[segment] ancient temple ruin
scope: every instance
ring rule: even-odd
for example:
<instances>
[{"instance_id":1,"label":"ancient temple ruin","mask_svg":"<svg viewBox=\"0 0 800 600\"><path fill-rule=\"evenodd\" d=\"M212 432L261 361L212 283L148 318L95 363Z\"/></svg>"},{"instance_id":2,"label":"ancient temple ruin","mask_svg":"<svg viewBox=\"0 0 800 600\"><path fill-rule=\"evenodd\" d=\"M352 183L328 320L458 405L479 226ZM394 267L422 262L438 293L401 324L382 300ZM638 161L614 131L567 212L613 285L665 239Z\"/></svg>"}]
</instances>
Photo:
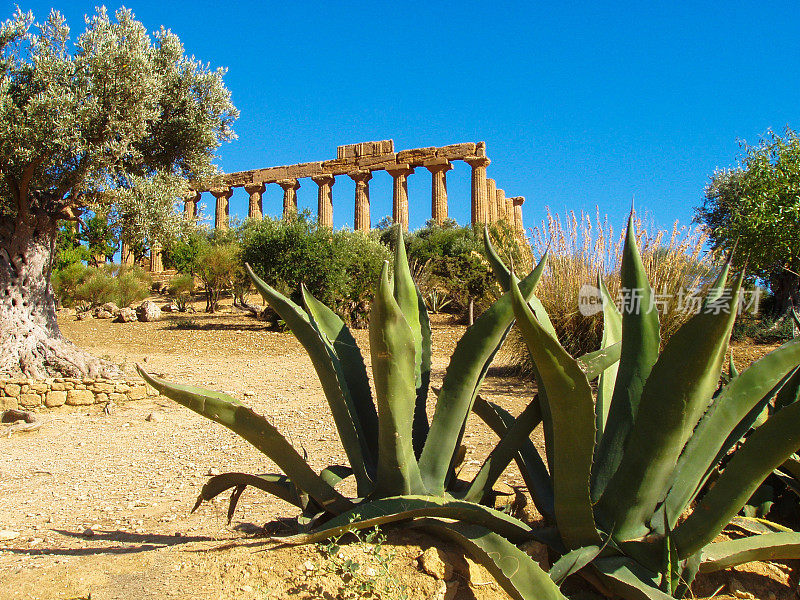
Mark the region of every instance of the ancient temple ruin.
<instances>
[{"instance_id":1,"label":"ancient temple ruin","mask_svg":"<svg viewBox=\"0 0 800 600\"><path fill-rule=\"evenodd\" d=\"M507 197L503 189L497 187L495 180L487 177L487 167L490 163L484 142L454 144L441 147L416 148L395 152L392 139L339 146L336 159L265 168L226 174L213 187L193 189L185 199L184 212L187 218L196 218L198 201L205 192L215 197L214 228L226 228L229 220L229 202L234 188L243 187L249 195L248 218L261 219L263 215L262 197L267 185L276 184L283 189L283 217L297 212L297 192L301 179L309 179L318 186L318 224L327 227L333 227L333 188L337 176L348 176L355 182L354 215L353 223L356 230L368 230L371 226L369 182L375 171L386 171L393 179L393 221L408 229L409 211L407 180L419 168L426 168L431 174L431 219L442 224L448 217L447 172L453 168L452 161L461 160L471 166L471 223L478 224L505 221L522 236L524 230L521 208L525 197ZM154 251L151 270L158 271L161 262Z\"/></svg>"}]
</instances>

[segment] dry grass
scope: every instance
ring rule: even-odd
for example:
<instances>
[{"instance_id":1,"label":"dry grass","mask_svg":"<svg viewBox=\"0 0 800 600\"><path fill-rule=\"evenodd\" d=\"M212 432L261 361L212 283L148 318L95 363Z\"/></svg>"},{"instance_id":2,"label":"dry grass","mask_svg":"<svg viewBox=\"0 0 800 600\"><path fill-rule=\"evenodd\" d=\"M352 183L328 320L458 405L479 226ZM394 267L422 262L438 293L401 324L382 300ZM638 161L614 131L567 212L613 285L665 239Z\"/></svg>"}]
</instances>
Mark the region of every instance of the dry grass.
<instances>
[{"instance_id":1,"label":"dry grass","mask_svg":"<svg viewBox=\"0 0 800 600\"><path fill-rule=\"evenodd\" d=\"M613 298L618 298L620 291L619 271L626 228L615 231L606 217L601 218L598 211L594 218L584 213L568 212L563 219L548 210L546 218L529 232L534 256L540 256L549 249L548 265L535 292L548 312L564 347L574 356L597 349L602 335L602 314L587 316L579 312L578 295L582 285L596 286L598 274L602 274L603 280ZM681 226L676 222L671 231L659 231L645 225L646 221L635 217L636 235L645 268L655 293L661 322L662 344L693 314L684 309L686 294L703 288L707 283L716 257L704 251L706 238L699 229ZM511 351L523 364L527 359L527 352L516 336L510 345Z\"/></svg>"}]
</instances>

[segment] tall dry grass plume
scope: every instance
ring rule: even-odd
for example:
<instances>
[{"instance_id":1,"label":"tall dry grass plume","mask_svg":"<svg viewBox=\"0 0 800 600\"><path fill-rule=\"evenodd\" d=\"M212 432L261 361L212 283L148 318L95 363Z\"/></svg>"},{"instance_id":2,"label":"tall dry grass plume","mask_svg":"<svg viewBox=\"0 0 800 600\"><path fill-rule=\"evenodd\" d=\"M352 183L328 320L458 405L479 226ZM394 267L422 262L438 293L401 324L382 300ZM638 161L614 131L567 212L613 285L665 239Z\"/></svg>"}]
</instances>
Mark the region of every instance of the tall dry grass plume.
<instances>
[{"instance_id":1,"label":"tall dry grass plume","mask_svg":"<svg viewBox=\"0 0 800 600\"><path fill-rule=\"evenodd\" d=\"M536 294L548 312L562 344L574 356L595 350L599 347L602 335L602 313L586 316L579 311L578 296L582 285L596 286L599 272L614 299L618 298L620 291L619 273L625 230L615 231L606 217L601 218L598 211L593 219L588 214L571 211L563 219L548 209L546 217L539 226L529 230L533 256L538 257L549 249L548 265L537 287ZM662 345L693 313L686 309L687 294L700 292L707 283L716 258L703 249L707 238L699 229L680 226L677 221L670 232L647 227L642 219L635 218L636 234L644 265L656 296L662 335ZM508 345L515 361L525 368L528 359L526 350L515 334Z\"/></svg>"}]
</instances>

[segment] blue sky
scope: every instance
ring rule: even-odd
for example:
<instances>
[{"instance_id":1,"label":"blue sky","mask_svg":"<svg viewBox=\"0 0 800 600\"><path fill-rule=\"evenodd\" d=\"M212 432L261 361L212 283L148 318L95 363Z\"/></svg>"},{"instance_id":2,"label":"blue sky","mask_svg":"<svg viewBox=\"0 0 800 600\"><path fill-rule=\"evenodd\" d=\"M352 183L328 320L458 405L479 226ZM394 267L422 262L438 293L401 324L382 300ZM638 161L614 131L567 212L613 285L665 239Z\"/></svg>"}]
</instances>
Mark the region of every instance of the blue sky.
<instances>
[{"instance_id":1,"label":"blue sky","mask_svg":"<svg viewBox=\"0 0 800 600\"><path fill-rule=\"evenodd\" d=\"M392 138L397 149L484 140L492 163L487 171L510 196L525 195L524 216L527 227L541 220L546 206L559 213L571 209L608 214L614 224L621 225L633 197L660 227L670 226L675 219L688 224L714 169L736 165L739 138L754 144L769 128L800 127L800 4L795 2L631 3L345 2L237 2L129 0L126 4L151 31L163 24L178 34L190 54L228 70L225 80L242 115L234 126L239 139L221 148L218 164L227 172L336 157L336 145ZM63 11L76 36L97 3L20 1L19 6L43 19L52 6ZM448 176L451 215L463 224L469 222L469 167L457 162ZM430 174L420 168L409 180L411 226L420 227L430 215ZM340 176L333 190L335 226L352 225L354 184ZM373 223L391 212L391 177L377 172L371 183ZM298 203L316 212L316 184L302 179ZM265 213L280 214L282 190L273 184L265 194ZM246 215L246 196L241 189L233 196L232 213Z\"/></svg>"}]
</instances>

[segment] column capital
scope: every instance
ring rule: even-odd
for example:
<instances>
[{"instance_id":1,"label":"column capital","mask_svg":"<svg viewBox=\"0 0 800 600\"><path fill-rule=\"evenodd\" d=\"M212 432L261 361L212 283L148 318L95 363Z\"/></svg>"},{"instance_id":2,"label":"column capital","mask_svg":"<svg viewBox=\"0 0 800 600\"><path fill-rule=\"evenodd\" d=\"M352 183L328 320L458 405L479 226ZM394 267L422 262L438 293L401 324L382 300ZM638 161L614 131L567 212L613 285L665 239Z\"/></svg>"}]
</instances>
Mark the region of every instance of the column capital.
<instances>
[{"instance_id":1,"label":"column capital","mask_svg":"<svg viewBox=\"0 0 800 600\"><path fill-rule=\"evenodd\" d=\"M191 189L189 189L183 196L184 202L194 202L198 201L201 197L201 192Z\"/></svg>"},{"instance_id":2,"label":"column capital","mask_svg":"<svg viewBox=\"0 0 800 600\"><path fill-rule=\"evenodd\" d=\"M323 185L330 185L330 186L334 185L336 180L334 174L324 174L311 177L312 181L318 185L322 186Z\"/></svg>"},{"instance_id":3,"label":"column capital","mask_svg":"<svg viewBox=\"0 0 800 600\"><path fill-rule=\"evenodd\" d=\"M290 189L297 190L300 186L300 182L296 179L282 179L275 182L280 186L286 191Z\"/></svg>"},{"instance_id":4,"label":"column capital","mask_svg":"<svg viewBox=\"0 0 800 600\"><path fill-rule=\"evenodd\" d=\"M512 197L511 200L512 201L514 206L519 206L523 205L525 201L525 197L523 196L519 196L515 197Z\"/></svg>"},{"instance_id":5,"label":"column capital","mask_svg":"<svg viewBox=\"0 0 800 600\"><path fill-rule=\"evenodd\" d=\"M244 185L245 191L249 194L257 193L261 194L265 192L266 186L264 183L252 183Z\"/></svg>"},{"instance_id":6,"label":"column capital","mask_svg":"<svg viewBox=\"0 0 800 600\"><path fill-rule=\"evenodd\" d=\"M231 187L225 188L216 188L209 190L214 197L218 199L223 198L228 199L232 196L233 192Z\"/></svg>"},{"instance_id":7,"label":"column capital","mask_svg":"<svg viewBox=\"0 0 800 600\"><path fill-rule=\"evenodd\" d=\"M466 156L463 160L473 168L482 167L487 167L491 163L490 159L484 156Z\"/></svg>"},{"instance_id":8,"label":"column capital","mask_svg":"<svg viewBox=\"0 0 800 600\"><path fill-rule=\"evenodd\" d=\"M445 172L453 169L453 165L448 159L440 158L432 159L423 162L422 165L426 168L432 173L444 171Z\"/></svg>"},{"instance_id":9,"label":"column capital","mask_svg":"<svg viewBox=\"0 0 800 600\"><path fill-rule=\"evenodd\" d=\"M384 168L384 170L388 173L394 178L405 175L406 176L414 174L415 168L409 164L400 163L396 165Z\"/></svg>"},{"instance_id":10,"label":"column capital","mask_svg":"<svg viewBox=\"0 0 800 600\"><path fill-rule=\"evenodd\" d=\"M352 179L357 183L367 183L372 177L372 172L367 170L361 170L348 173L348 176Z\"/></svg>"}]
</instances>

